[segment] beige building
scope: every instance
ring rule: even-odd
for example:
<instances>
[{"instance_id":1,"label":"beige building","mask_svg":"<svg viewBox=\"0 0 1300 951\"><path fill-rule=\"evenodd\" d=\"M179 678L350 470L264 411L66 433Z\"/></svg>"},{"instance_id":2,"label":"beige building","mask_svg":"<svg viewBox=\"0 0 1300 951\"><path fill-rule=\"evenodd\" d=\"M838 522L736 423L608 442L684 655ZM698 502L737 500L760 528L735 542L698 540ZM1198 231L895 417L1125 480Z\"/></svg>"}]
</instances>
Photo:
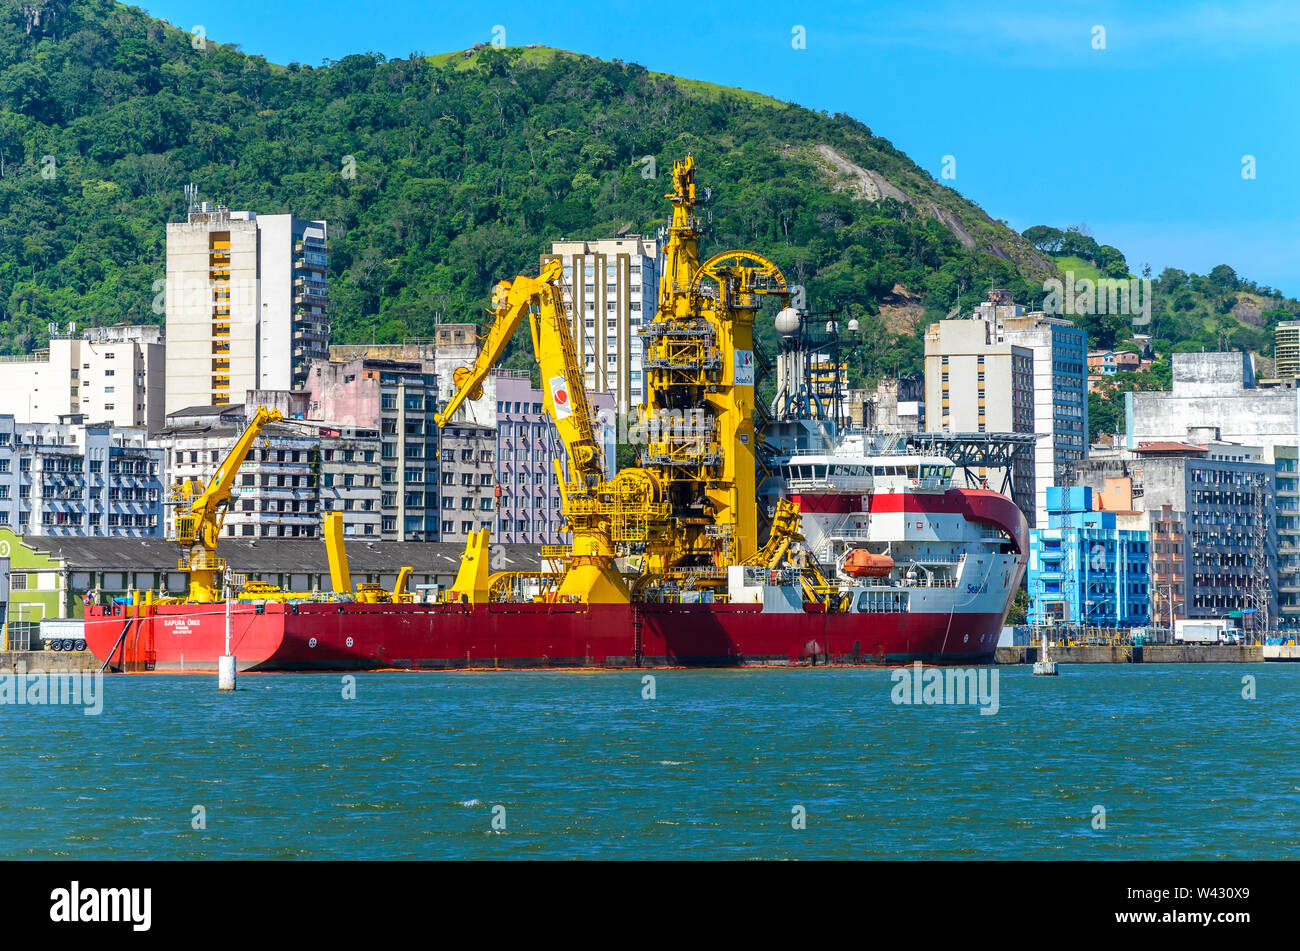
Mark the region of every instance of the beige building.
<instances>
[{"instance_id":1,"label":"beige building","mask_svg":"<svg viewBox=\"0 0 1300 951\"><path fill-rule=\"evenodd\" d=\"M994 324L980 320L946 320L929 326L925 338L925 420L927 432L969 433L1034 433L1034 351L998 339ZM1034 498L1035 476L1033 460L1024 454L1014 467L1013 479L1026 498ZM977 473L995 486L1001 483L1002 470L993 471L980 468Z\"/></svg>"},{"instance_id":2,"label":"beige building","mask_svg":"<svg viewBox=\"0 0 1300 951\"><path fill-rule=\"evenodd\" d=\"M1280 379L1294 379L1300 377L1300 321L1282 321L1275 327L1274 376Z\"/></svg>"},{"instance_id":3,"label":"beige building","mask_svg":"<svg viewBox=\"0 0 1300 951\"><path fill-rule=\"evenodd\" d=\"M564 297L579 360L584 367L586 391L614 393L619 414L626 414L630 406L640 406L645 399L640 328L653 320L657 306L660 268L658 242L635 234L617 238L592 241L561 241L553 243L551 254L542 256L542 263L557 257L564 261Z\"/></svg>"},{"instance_id":4,"label":"beige building","mask_svg":"<svg viewBox=\"0 0 1300 951\"><path fill-rule=\"evenodd\" d=\"M927 431L1035 433L1038 437L1032 460L1032 478L1018 467L1013 475L1022 489L1033 485L1034 517L1030 524L1047 525L1046 491L1049 486L1065 484L1070 468L1087 457L1088 440L1086 334L1069 320L1038 313L1025 313L1006 291L994 290L969 319L942 321L927 328L925 348L926 358ZM1019 387L1026 379L1030 388L1027 403ZM1013 355L1029 356L1028 370Z\"/></svg>"},{"instance_id":5,"label":"beige building","mask_svg":"<svg viewBox=\"0 0 1300 951\"><path fill-rule=\"evenodd\" d=\"M205 203L184 221L167 224L166 322L169 346L165 410L169 413L191 406L242 404L248 390L301 388L306 379L308 361L328 356L327 222L302 220L288 214L259 216L252 212L235 212Z\"/></svg>"},{"instance_id":6,"label":"beige building","mask_svg":"<svg viewBox=\"0 0 1300 951\"><path fill-rule=\"evenodd\" d=\"M92 329L77 337L73 326L65 334L52 333L49 348L31 355L13 358L0 358L0 415L12 415L18 423L53 423L66 416L79 416L92 423L107 423L116 427L145 427L152 433L164 426L165 348L161 326L118 325Z\"/></svg>"}]
</instances>

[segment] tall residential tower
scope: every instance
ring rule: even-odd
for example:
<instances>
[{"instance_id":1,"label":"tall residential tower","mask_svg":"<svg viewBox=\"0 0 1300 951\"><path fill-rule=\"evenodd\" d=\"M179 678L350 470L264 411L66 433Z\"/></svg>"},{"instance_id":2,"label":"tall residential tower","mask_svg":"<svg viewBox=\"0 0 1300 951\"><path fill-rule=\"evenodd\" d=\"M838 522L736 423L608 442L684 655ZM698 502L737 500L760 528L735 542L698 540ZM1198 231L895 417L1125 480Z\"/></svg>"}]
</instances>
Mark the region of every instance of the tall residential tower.
<instances>
[{"instance_id":1,"label":"tall residential tower","mask_svg":"<svg viewBox=\"0 0 1300 951\"><path fill-rule=\"evenodd\" d=\"M327 222L300 219L290 214L260 216L252 212L234 212L205 203L190 212L186 221L167 224L167 273L166 316L168 363L165 406L167 414L192 406L241 404L247 391L300 389L306 381L308 360L328 357Z\"/></svg>"},{"instance_id":2,"label":"tall residential tower","mask_svg":"<svg viewBox=\"0 0 1300 951\"><path fill-rule=\"evenodd\" d=\"M629 407L642 405L645 400L640 332L642 324L653 320L657 303L660 272L658 242L635 234L611 239L588 241L561 241L553 243L551 254L542 256L542 263L557 257L564 261L564 302L572 323L573 337L579 361L584 367L586 391L614 393L619 414L627 414Z\"/></svg>"}]
</instances>

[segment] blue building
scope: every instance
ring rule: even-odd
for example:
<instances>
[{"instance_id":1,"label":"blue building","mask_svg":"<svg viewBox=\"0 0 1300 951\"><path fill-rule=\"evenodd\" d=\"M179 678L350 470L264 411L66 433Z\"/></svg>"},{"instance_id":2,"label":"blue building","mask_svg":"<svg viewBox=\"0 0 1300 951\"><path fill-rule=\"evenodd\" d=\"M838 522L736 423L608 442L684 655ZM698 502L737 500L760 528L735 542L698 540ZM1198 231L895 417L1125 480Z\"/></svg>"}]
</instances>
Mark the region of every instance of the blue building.
<instances>
[{"instance_id":1,"label":"blue building","mask_svg":"<svg viewBox=\"0 0 1300 951\"><path fill-rule=\"evenodd\" d=\"M1147 625L1149 618L1149 532L1116 528L1116 517L1113 513L1093 511L1091 487L1047 488L1048 527L1031 530L1028 581L1031 602L1028 619L1031 624L1058 623L1102 627L1127 627Z\"/></svg>"},{"instance_id":2,"label":"blue building","mask_svg":"<svg viewBox=\"0 0 1300 951\"><path fill-rule=\"evenodd\" d=\"M0 524L20 534L113 537L155 538L163 536L163 449L149 446L144 428L119 428L104 424L82 424L77 416L75 422L45 423L16 423L11 415L0 416Z\"/></svg>"}]
</instances>

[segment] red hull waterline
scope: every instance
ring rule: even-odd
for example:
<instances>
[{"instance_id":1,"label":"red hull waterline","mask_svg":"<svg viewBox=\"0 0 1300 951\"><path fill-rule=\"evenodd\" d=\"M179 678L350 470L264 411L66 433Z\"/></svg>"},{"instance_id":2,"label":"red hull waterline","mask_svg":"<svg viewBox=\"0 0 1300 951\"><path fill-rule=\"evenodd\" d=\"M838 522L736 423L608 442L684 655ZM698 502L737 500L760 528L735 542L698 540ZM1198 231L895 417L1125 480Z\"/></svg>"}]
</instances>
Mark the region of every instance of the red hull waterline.
<instances>
[{"instance_id":1,"label":"red hull waterline","mask_svg":"<svg viewBox=\"0 0 1300 951\"><path fill-rule=\"evenodd\" d=\"M477 668L709 666L926 663L947 664L991 664L1005 613L826 613L818 609L774 615L752 604L640 604L636 605L495 603L481 605L325 603L235 605L231 617L231 645L241 671L439 670ZM147 607L91 608L86 618L85 637L90 650L113 669L211 673L225 650L226 619L223 605L176 604Z\"/></svg>"}]
</instances>

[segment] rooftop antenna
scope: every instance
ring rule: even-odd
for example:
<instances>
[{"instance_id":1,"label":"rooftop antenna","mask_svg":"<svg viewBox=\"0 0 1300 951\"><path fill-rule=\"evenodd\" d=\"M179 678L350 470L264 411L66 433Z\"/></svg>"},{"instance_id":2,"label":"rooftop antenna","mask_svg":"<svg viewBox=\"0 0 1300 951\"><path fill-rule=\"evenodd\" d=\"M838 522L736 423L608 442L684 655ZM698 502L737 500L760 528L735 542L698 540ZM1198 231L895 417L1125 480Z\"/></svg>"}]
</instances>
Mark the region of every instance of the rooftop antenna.
<instances>
[{"instance_id":1,"label":"rooftop antenna","mask_svg":"<svg viewBox=\"0 0 1300 951\"><path fill-rule=\"evenodd\" d=\"M199 209L198 194L197 184L190 183L184 186L184 192L187 202L187 212L192 214Z\"/></svg>"}]
</instances>

